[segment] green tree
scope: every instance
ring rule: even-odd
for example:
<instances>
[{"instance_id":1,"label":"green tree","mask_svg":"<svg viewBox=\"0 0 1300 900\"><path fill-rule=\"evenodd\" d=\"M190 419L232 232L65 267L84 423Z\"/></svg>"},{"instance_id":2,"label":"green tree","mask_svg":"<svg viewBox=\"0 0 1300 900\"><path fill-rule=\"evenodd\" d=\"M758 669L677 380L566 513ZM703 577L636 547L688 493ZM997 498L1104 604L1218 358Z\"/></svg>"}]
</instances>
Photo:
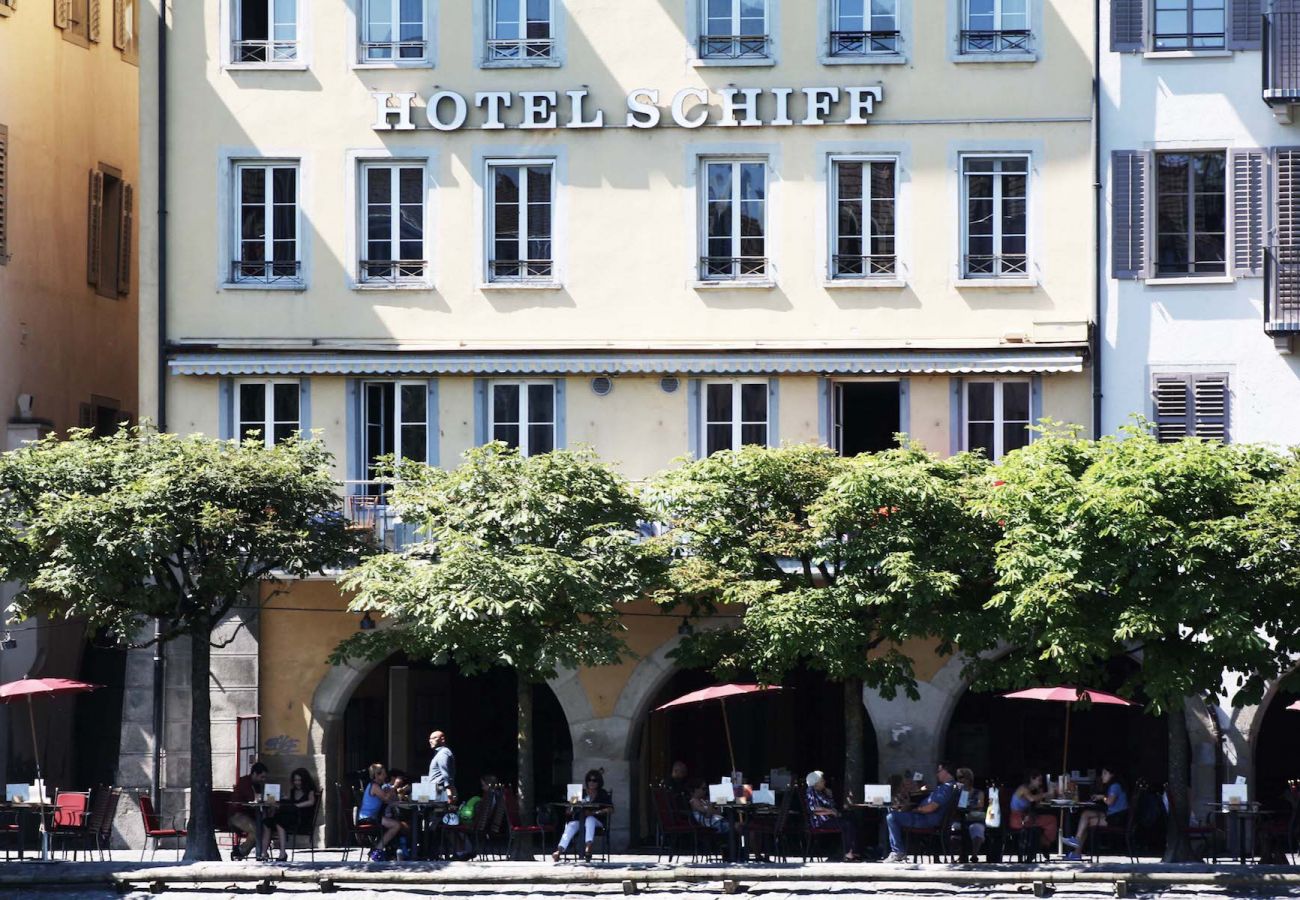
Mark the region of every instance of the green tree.
<instances>
[{"instance_id":1,"label":"green tree","mask_svg":"<svg viewBox=\"0 0 1300 900\"><path fill-rule=\"evenodd\" d=\"M705 665L722 674L751 670L764 682L775 683L802 664L845 684L846 784L861 784L864 774L862 686L893 696L900 687L915 696L914 672L903 645L915 638L937 638L937 652L951 652L953 641L988 615L983 609L992 580L990 567L992 532L986 520L971 513L970 493L988 464L970 453L943 460L915 446L845 460L826 447L807 444L776 449L748 447L696 461L660 476L656 495L672 530L667 538L681 548L671 572L672 590L661 598L666 606L684 602L693 615L707 618L725 606L741 610L736 627L702 630L684 641L676 656L687 665Z\"/></svg>"},{"instance_id":2,"label":"green tree","mask_svg":"<svg viewBox=\"0 0 1300 900\"><path fill-rule=\"evenodd\" d=\"M1283 495L1300 481L1294 466L1270 449L1189 439L1161 444L1139 423L1120 436L1087 443L1056 427L1003 461L978 506L1004 529L996 548L998 590L990 605L1002 614L1002 626L991 633L1014 647L1010 655L972 667L982 683L1007 685L1056 680L1097 686L1107 659L1130 652L1142 663L1119 693L1145 699L1149 713L1165 715L1169 738L1169 786L1181 822L1170 819L1166 859L1184 859L1190 852L1182 833L1188 811L1186 697L1220 697L1226 671L1239 677L1234 704L1257 701L1267 681L1286 669L1300 646L1300 634L1290 602L1296 582L1296 550L1264 500L1294 511L1287 527L1295 527L1295 501Z\"/></svg>"},{"instance_id":3,"label":"green tree","mask_svg":"<svg viewBox=\"0 0 1300 900\"><path fill-rule=\"evenodd\" d=\"M259 583L303 576L352 561L357 549L340 515L337 486L329 471L331 457L318 442L292 440L269 449L259 440L240 443L123 429L112 437L96 439L87 431L74 431L66 441L50 438L0 456L0 581L15 580L23 585L10 610L17 620L39 614L79 618L92 630L103 630L129 644L151 619L162 620L161 641L185 637L191 642L190 805L186 859L218 860L210 800L212 783L209 675L212 631L234 607L258 596Z\"/></svg>"},{"instance_id":4,"label":"green tree","mask_svg":"<svg viewBox=\"0 0 1300 900\"><path fill-rule=\"evenodd\" d=\"M449 471L414 463L402 463L388 499L404 520L418 525L425 540L402 552L371 557L347 575L343 587L354 592L351 609L379 613L383 628L354 635L337 646L331 661L359 658L380 659L399 649L419 659L453 662L469 675L503 665L514 669L518 679L518 777L522 808L531 809L534 793L532 759L532 686L555 677L560 669L614 664L627 652L618 604L641 598L652 586L661 566L656 546L638 539L638 525L649 517L627 483L589 451L559 451L527 458L497 442L468 451L461 466Z\"/></svg>"}]
</instances>

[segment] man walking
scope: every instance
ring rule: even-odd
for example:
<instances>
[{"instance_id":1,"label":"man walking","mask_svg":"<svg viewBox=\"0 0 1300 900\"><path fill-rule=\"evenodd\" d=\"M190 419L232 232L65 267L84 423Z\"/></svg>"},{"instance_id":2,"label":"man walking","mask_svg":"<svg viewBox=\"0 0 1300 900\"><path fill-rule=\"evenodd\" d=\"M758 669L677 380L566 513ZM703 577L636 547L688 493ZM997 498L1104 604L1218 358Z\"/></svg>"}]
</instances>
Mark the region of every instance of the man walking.
<instances>
[{"instance_id":1,"label":"man walking","mask_svg":"<svg viewBox=\"0 0 1300 900\"><path fill-rule=\"evenodd\" d=\"M941 824L943 815L954 795L954 777L951 766L946 763L939 763L937 770L937 786L922 803L910 811L891 811L887 817L887 824L891 854L886 861L897 863L907 861L904 829L909 828L934 828Z\"/></svg>"},{"instance_id":2,"label":"man walking","mask_svg":"<svg viewBox=\"0 0 1300 900\"><path fill-rule=\"evenodd\" d=\"M445 733L436 729L429 735L429 745L435 751L429 766L428 776L437 791L446 791L448 803L456 803L456 781L454 753L448 745Z\"/></svg>"}]
</instances>

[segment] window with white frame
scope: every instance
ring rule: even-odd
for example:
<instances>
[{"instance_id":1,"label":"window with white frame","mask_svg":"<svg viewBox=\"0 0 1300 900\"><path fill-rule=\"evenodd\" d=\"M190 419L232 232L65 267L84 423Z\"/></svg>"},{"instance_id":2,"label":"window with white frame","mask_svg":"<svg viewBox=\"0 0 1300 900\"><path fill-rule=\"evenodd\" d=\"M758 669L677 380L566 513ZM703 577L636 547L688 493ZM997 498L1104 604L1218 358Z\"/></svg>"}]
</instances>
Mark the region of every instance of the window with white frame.
<instances>
[{"instance_id":1,"label":"window with white frame","mask_svg":"<svg viewBox=\"0 0 1300 900\"><path fill-rule=\"evenodd\" d=\"M1029 272L1028 257L1028 196L1029 158L1025 156L967 156L962 158L962 278L1026 278Z\"/></svg>"},{"instance_id":2,"label":"window with white frame","mask_svg":"<svg viewBox=\"0 0 1300 900\"><path fill-rule=\"evenodd\" d=\"M1227 274L1227 164L1225 150L1211 151L1155 153L1156 177L1156 277L1173 277L1221 276Z\"/></svg>"},{"instance_id":3,"label":"window with white frame","mask_svg":"<svg viewBox=\"0 0 1300 900\"><path fill-rule=\"evenodd\" d=\"M364 410L364 455L367 479L374 480L380 476L376 461L382 457L423 462L427 461L429 434L428 384L420 381L379 381L365 383L363 396Z\"/></svg>"},{"instance_id":4,"label":"window with white frame","mask_svg":"<svg viewBox=\"0 0 1300 900\"><path fill-rule=\"evenodd\" d=\"M491 386L490 413L490 438L517 449L526 457L554 451L556 444L556 391L554 382L523 381L519 382L494 382Z\"/></svg>"},{"instance_id":5,"label":"window with white frame","mask_svg":"<svg viewBox=\"0 0 1300 900\"><path fill-rule=\"evenodd\" d=\"M232 5L233 40L232 61L236 63L262 63L266 64L292 62L299 59L298 0L229 0Z\"/></svg>"},{"instance_id":6,"label":"window with white frame","mask_svg":"<svg viewBox=\"0 0 1300 900\"><path fill-rule=\"evenodd\" d=\"M703 59L764 59L770 55L770 40L768 28L768 0L699 0L702 14L699 56Z\"/></svg>"},{"instance_id":7,"label":"window with white frame","mask_svg":"<svg viewBox=\"0 0 1300 900\"><path fill-rule=\"evenodd\" d=\"M239 440L262 440L269 447L287 440L301 429L300 386L298 382L241 382L236 386L234 420L237 424L236 434Z\"/></svg>"},{"instance_id":8,"label":"window with white frame","mask_svg":"<svg viewBox=\"0 0 1300 900\"><path fill-rule=\"evenodd\" d=\"M231 282L238 283L284 284L301 282L298 165L297 161L237 161L234 166L235 206L235 256L231 268Z\"/></svg>"},{"instance_id":9,"label":"window with white frame","mask_svg":"<svg viewBox=\"0 0 1300 900\"><path fill-rule=\"evenodd\" d=\"M962 0L962 13L960 49L962 53L1022 53L1031 51L1031 30L1029 8L1030 0Z\"/></svg>"},{"instance_id":10,"label":"window with white frame","mask_svg":"<svg viewBox=\"0 0 1300 900\"><path fill-rule=\"evenodd\" d=\"M700 273L701 280L718 281L767 279L769 270L766 235L767 191L767 161L759 159L740 160L706 160L703 164L703 228Z\"/></svg>"},{"instance_id":11,"label":"window with white frame","mask_svg":"<svg viewBox=\"0 0 1300 900\"><path fill-rule=\"evenodd\" d=\"M875 277L894 277L898 271L895 244L896 222L896 161L891 159L838 158L832 160L832 232L831 277L849 279Z\"/></svg>"},{"instance_id":12,"label":"window with white frame","mask_svg":"<svg viewBox=\"0 0 1300 900\"><path fill-rule=\"evenodd\" d=\"M398 283L423 281L427 270L424 235L426 186L424 163L403 163L384 161L363 163L361 169L362 238L359 242L362 257L358 262L358 276L362 283Z\"/></svg>"},{"instance_id":13,"label":"window with white frame","mask_svg":"<svg viewBox=\"0 0 1300 900\"><path fill-rule=\"evenodd\" d=\"M1222 49L1226 48L1226 0L1153 0L1152 48L1158 51L1177 50Z\"/></svg>"},{"instance_id":14,"label":"window with white frame","mask_svg":"<svg viewBox=\"0 0 1300 900\"><path fill-rule=\"evenodd\" d=\"M704 411L705 454L710 455L721 450L733 450L748 445L767 446L769 438L769 385L765 382L714 382L705 384Z\"/></svg>"},{"instance_id":15,"label":"window with white frame","mask_svg":"<svg viewBox=\"0 0 1300 900\"><path fill-rule=\"evenodd\" d=\"M898 0L831 0L831 10L830 55L837 57L853 57L897 53L899 48L899 29Z\"/></svg>"},{"instance_id":16,"label":"window with white frame","mask_svg":"<svg viewBox=\"0 0 1300 900\"><path fill-rule=\"evenodd\" d=\"M427 60L428 38L426 34L426 0L362 0L359 59L363 63L419 63Z\"/></svg>"},{"instance_id":17,"label":"window with white frame","mask_svg":"<svg viewBox=\"0 0 1300 900\"><path fill-rule=\"evenodd\" d=\"M964 383L964 396L965 450L982 450L992 460L1000 460L1005 454L1025 446L1030 442L1031 406L1029 380L998 379L994 380L969 380Z\"/></svg>"},{"instance_id":18,"label":"window with white frame","mask_svg":"<svg viewBox=\"0 0 1300 900\"><path fill-rule=\"evenodd\" d=\"M554 54L554 0L487 0L489 13L486 57L489 62L544 60L552 59Z\"/></svg>"},{"instance_id":19,"label":"window with white frame","mask_svg":"<svg viewBox=\"0 0 1300 900\"><path fill-rule=\"evenodd\" d=\"M488 280L492 282L552 281L554 277L553 241L554 164L551 160L489 161L488 168Z\"/></svg>"}]
</instances>

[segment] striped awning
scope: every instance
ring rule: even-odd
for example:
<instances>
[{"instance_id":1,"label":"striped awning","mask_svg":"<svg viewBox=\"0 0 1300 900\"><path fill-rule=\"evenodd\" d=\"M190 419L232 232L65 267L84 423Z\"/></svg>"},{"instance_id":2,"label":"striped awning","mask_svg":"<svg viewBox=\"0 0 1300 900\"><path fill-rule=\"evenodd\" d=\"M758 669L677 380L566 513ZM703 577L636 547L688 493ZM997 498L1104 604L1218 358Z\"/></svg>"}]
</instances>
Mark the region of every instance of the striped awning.
<instances>
[{"instance_id":1,"label":"striped awning","mask_svg":"<svg viewBox=\"0 0 1300 900\"><path fill-rule=\"evenodd\" d=\"M1082 372L1085 360L1081 349L1025 349L987 351L868 351L802 352L633 353L509 353L491 354L421 353L356 354L252 353L179 353L168 362L172 374L200 376L303 376L308 375L387 376L465 375L470 376L647 375L724 376L802 374L819 375L930 374L1042 374Z\"/></svg>"}]
</instances>

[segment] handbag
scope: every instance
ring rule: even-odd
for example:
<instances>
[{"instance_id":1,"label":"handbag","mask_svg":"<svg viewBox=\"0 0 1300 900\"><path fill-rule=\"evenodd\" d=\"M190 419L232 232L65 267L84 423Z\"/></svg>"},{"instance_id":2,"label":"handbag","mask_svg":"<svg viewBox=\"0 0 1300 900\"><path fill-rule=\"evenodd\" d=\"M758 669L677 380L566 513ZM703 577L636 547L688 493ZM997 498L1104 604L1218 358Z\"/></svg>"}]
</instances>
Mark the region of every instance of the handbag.
<instances>
[{"instance_id":1,"label":"handbag","mask_svg":"<svg viewBox=\"0 0 1300 900\"><path fill-rule=\"evenodd\" d=\"M449 826L456 826L460 824L460 816L455 812L448 812L443 815L442 820L442 824Z\"/></svg>"}]
</instances>

